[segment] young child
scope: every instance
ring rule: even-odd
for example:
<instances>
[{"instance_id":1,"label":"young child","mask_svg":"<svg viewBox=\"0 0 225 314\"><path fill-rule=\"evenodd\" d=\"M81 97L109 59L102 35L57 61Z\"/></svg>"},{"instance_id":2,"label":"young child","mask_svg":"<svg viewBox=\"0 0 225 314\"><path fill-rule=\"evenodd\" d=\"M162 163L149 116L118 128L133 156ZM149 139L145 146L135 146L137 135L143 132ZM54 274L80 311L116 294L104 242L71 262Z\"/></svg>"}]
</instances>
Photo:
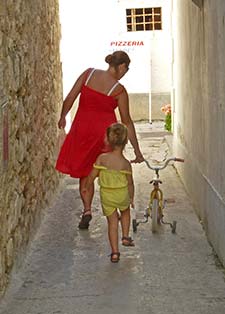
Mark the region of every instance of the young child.
<instances>
[{"instance_id":1,"label":"young child","mask_svg":"<svg viewBox=\"0 0 225 314\"><path fill-rule=\"evenodd\" d=\"M128 140L128 132L126 126L120 123L113 123L107 130L107 144L111 147L112 151L99 155L94 166L92 171L88 177L86 185L83 192L86 192L86 196L88 197L88 192L96 177L99 177L98 182L100 186L100 196L103 212L107 219L108 227L108 236L111 248L111 262L115 263L119 261L120 257L118 239L119 212L120 216L122 231L122 245L127 246L134 246L134 241L129 237L130 221L130 204L133 208L134 190L131 163L124 157L123 152L125 146Z\"/></svg>"}]
</instances>

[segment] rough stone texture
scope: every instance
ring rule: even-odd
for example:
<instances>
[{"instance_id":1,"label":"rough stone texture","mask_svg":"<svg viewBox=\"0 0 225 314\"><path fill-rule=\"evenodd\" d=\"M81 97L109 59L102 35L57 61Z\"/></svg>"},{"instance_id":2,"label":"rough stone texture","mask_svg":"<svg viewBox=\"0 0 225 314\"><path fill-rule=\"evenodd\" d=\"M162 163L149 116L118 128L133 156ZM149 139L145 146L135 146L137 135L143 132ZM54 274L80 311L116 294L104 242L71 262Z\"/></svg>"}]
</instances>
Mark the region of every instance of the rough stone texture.
<instances>
[{"instance_id":1,"label":"rough stone texture","mask_svg":"<svg viewBox=\"0 0 225 314\"><path fill-rule=\"evenodd\" d=\"M0 7L0 129L1 133L0 142L0 225L0 290L2 294L5 288L18 251L22 251L29 241L31 231L38 222L43 209L47 206L53 192L57 189L59 178L54 169L58 135L57 126L57 121L62 99L61 72L61 66L59 52L60 30L58 15L58 2L54 0L38 0L32 1L16 0L1 0ZM8 130L8 144L9 156L5 155L7 144L7 128ZM3 128L5 137L3 141Z\"/></svg>"},{"instance_id":2,"label":"rough stone texture","mask_svg":"<svg viewBox=\"0 0 225 314\"><path fill-rule=\"evenodd\" d=\"M171 97L170 93L156 93L152 92L151 96L152 114L152 120L163 120L165 119L165 115L161 110L162 106L163 106L166 104L171 104Z\"/></svg>"},{"instance_id":3,"label":"rough stone texture","mask_svg":"<svg viewBox=\"0 0 225 314\"><path fill-rule=\"evenodd\" d=\"M225 131L225 63L224 53L225 49L225 2L221 0L216 1L210 0L201 1L178 0L174 2L174 36L175 40L174 55L175 64L174 68L175 86L175 101L173 105L175 114L174 129L174 149L176 153L185 157L187 162L180 173L188 191L192 197L196 210L204 225L208 237L224 265L225 265L225 163L224 155L225 149L224 135Z\"/></svg>"},{"instance_id":4,"label":"rough stone texture","mask_svg":"<svg viewBox=\"0 0 225 314\"><path fill-rule=\"evenodd\" d=\"M170 104L171 100L170 93L166 93L160 92L157 93L151 92L151 101L149 101L149 94L139 93L129 93L130 112L132 117L134 121L138 121L145 120L147 121L152 120L164 120L165 116L163 112L161 111L161 107L166 104Z\"/></svg>"},{"instance_id":5,"label":"rough stone texture","mask_svg":"<svg viewBox=\"0 0 225 314\"><path fill-rule=\"evenodd\" d=\"M130 112L133 119L133 120L137 121L144 120L148 120L149 118L149 94L141 93L129 93L129 98Z\"/></svg>"}]
</instances>

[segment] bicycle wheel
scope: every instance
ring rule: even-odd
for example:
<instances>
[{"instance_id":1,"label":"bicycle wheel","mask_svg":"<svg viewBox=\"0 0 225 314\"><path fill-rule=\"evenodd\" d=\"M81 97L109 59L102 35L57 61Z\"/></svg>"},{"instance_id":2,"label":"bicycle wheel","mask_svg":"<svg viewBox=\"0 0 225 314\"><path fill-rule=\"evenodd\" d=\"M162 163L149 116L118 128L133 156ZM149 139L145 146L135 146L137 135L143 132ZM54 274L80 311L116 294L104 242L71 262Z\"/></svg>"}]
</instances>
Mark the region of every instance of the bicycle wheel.
<instances>
[{"instance_id":1,"label":"bicycle wheel","mask_svg":"<svg viewBox=\"0 0 225 314\"><path fill-rule=\"evenodd\" d=\"M153 233L157 231L158 219L158 211L159 203L158 199L153 199L152 206L151 218L152 220L152 231Z\"/></svg>"},{"instance_id":2,"label":"bicycle wheel","mask_svg":"<svg viewBox=\"0 0 225 314\"><path fill-rule=\"evenodd\" d=\"M133 232L137 232L137 223L136 219L132 219L132 222Z\"/></svg>"},{"instance_id":3,"label":"bicycle wheel","mask_svg":"<svg viewBox=\"0 0 225 314\"><path fill-rule=\"evenodd\" d=\"M174 220L172 224L172 228L171 232L174 233L176 232L176 226L177 222L175 221Z\"/></svg>"}]
</instances>

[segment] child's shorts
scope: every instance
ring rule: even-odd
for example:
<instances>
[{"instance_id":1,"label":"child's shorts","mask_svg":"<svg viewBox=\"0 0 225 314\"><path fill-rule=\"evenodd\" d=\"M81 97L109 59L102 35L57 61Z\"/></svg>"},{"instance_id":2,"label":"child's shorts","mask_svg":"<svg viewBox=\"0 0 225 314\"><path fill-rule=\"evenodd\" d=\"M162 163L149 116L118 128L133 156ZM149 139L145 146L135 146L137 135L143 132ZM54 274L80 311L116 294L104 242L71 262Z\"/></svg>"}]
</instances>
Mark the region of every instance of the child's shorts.
<instances>
[{"instance_id":1,"label":"child's shorts","mask_svg":"<svg viewBox=\"0 0 225 314\"><path fill-rule=\"evenodd\" d=\"M111 189L101 188L100 190L100 194L102 207L103 209L103 213L105 216L109 216L118 208L121 212L122 211L126 210L129 206L130 204L130 200L128 191L128 187L124 187L122 188Z\"/></svg>"}]
</instances>

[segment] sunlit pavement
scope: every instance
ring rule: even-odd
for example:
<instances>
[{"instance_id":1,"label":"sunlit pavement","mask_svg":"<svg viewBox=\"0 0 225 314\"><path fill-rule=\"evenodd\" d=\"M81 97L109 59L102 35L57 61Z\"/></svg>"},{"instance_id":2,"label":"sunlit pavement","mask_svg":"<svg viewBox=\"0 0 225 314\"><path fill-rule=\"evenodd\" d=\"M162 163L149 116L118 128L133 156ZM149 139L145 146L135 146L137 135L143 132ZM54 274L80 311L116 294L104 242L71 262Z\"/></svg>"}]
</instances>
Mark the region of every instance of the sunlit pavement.
<instances>
[{"instance_id":1,"label":"sunlit pavement","mask_svg":"<svg viewBox=\"0 0 225 314\"><path fill-rule=\"evenodd\" d=\"M150 223L140 224L136 233L130 232L136 243L134 249L120 246L121 258L119 264L112 264L108 256L110 252L107 237L107 228L105 219L102 214L97 190L94 201L93 218L89 230L80 231L77 227L82 206L79 197L77 180L66 177L64 188L55 200L53 206L49 208L32 244L22 268L14 272L9 289L1 303L0 314L69 314L84 313L109 314L113 313L130 314L166 314L225 314L225 277L224 272L207 241L203 230L194 211L190 200L173 166L168 166L161 175L165 197L176 201L167 205L164 214L167 221L177 220L177 232L172 234L169 225L161 226L157 234L152 234ZM152 125L143 123L136 126L141 147L145 157L150 162L160 162L171 155L164 137L163 122L156 122ZM133 166L136 191L135 207L141 220L148 201L150 187L149 182L153 174L143 163ZM126 154L129 158L133 157L132 149L129 145L126 149Z\"/></svg>"}]
</instances>

